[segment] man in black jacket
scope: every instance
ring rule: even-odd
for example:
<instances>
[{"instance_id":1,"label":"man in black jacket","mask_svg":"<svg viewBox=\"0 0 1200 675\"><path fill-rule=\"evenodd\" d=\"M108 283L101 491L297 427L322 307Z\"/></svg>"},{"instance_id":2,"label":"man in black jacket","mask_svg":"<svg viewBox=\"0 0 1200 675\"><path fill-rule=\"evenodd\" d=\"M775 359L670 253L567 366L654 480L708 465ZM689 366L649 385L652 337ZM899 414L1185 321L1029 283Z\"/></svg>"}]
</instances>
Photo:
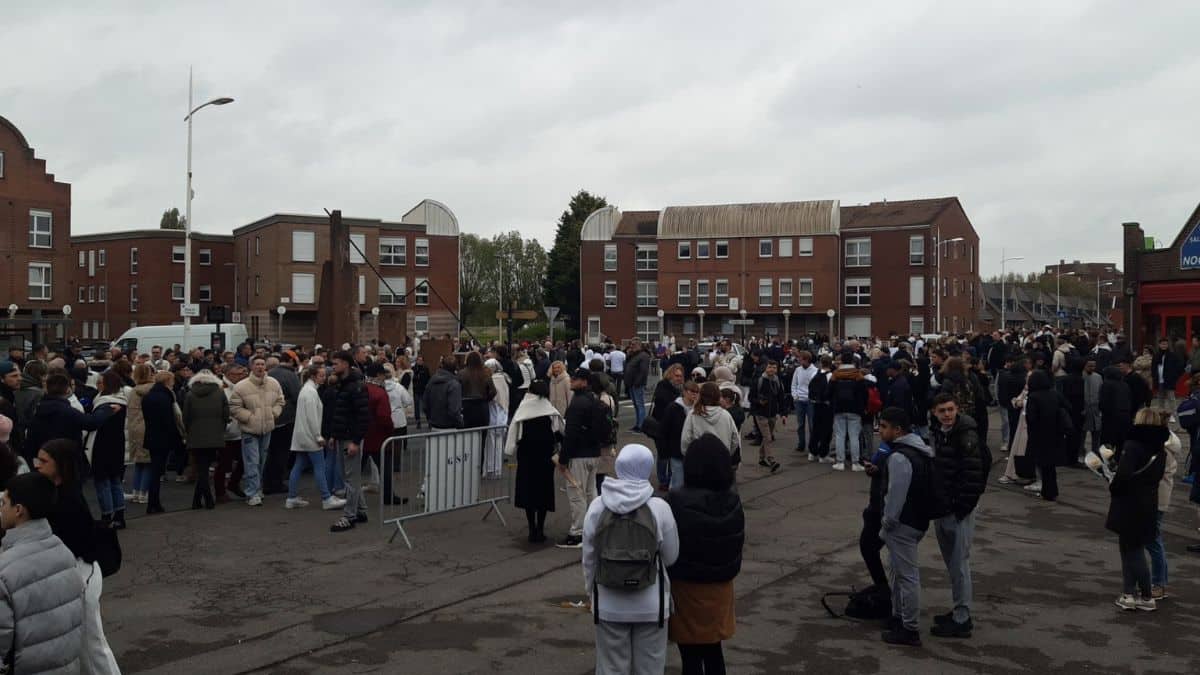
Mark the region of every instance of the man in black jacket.
<instances>
[{"instance_id":1,"label":"man in black jacket","mask_svg":"<svg viewBox=\"0 0 1200 675\"><path fill-rule=\"evenodd\" d=\"M423 407L425 390L431 378L431 374L422 357L416 356L413 363L412 370L412 386L414 415L416 420L416 428L421 429L421 411Z\"/></svg>"},{"instance_id":2,"label":"man in black jacket","mask_svg":"<svg viewBox=\"0 0 1200 675\"><path fill-rule=\"evenodd\" d=\"M571 374L570 387L574 393L566 411L563 444L558 456L559 470L566 474L567 490L571 513L571 524L567 537L557 546L561 548L582 548L583 521L589 506L596 497L596 470L600 452L600 440L595 432L600 412L600 403L590 390L589 384L591 373L584 367Z\"/></svg>"},{"instance_id":3,"label":"man in black jacket","mask_svg":"<svg viewBox=\"0 0 1200 675\"><path fill-rule=\"evenodd\" d=\"M1133 419L1141 408L1150 406L1153 400L1153 393L1144 378L1133 370L1131 358L1123 358L1117 363L1122 374L1122 378L1128 386L1130 394L1130 426L1132 426Z\"/></svg>"},{"instance_id":4,"label":"man in black jacket","mask_svg":"<svg viewBox=\"0 0 1200 675\"><path fill-rule=\"evenodd\" d=\"M460 381L454 374L458 364L453 354L443 356L437 372L427 385L424 395L424 404L431 429L455 429L464 427L462 413L462 389Z\"/></svg>"},{"instance_id":5,"label":"man in black jacket","mask_svg":"<svg viewBox=\"0 0 1200 675\"><path fill-rule=\"evenodd\" d=\"M645 400L645 393L650 367L650 354L643 349L640 339L635 339L631 341L624 371L624 382L626 390L633 404L635 413L635 423L632 429L635 432L641 432L642 423L646 417Z\"/></svg>"},{"instance_id":6,"label":"man in black jacket","mask_svg":"<svg viewBox=\"0 0 1200 675\"><path fill-rule=\"evenodd\" d=\"M984 490L990 466L982 453L975 422L971 417L960 412L952 394L939 394L934 400L934 413L937 420L933 433L935 452L934 468L939 477L933 484L940 492L935 501L946 509L947 513L935 521L935 533L951 582L954 608L950 613L936 616L932 634L941 637L970 637L973 627L970 611L972 584L969 562L974 526L974 511Z\"/></svg>"},{"instance_id":7,"label":"man in black jacket","mask_svg":"<svg viewBox=\"0 0 1200 675\"><path fill-rule=\"evenodd\" d=\"M1012 403L1013 399L1019 396L1025 385L1027 360L1024 356L1017 358L1010 352L1006 357L1004 369L998 374L996 387L998 403L1001 409L1002 451L1007 451L1010 441L1016 430L1020 415L1020 410L1014 407Z\"/></svg>"},{"instance_id":8,"label":"man in black jacket","mask_svg":"<svg viewBox=\"0 0 1200 675\"><path fill-rule=\"evenodd\" d=\"M370 419L368 396L361 372L353 366L354 358L349 351L338 351L332 356L333 370L337 378L337 387L333 402L334 409L330 427L330 436L336 443L343 466L343 477L346 503L343 510L343 516L330 527L331 532L343 532L354 528L356 524L367 522L367 512L361 489L362 482L361 471L362 465L360 454Z\"/></svg>"},{"instance_id":9,"label":"man in black jacket","mask_svg":"<svg viewBox=\"0 0 1200 675\"><path fill-rule=\"evenodd\" d=\"M1176 405L1175 394L1175 385L1184 374L1186 365L1185 360L1180 354L1171 349L1169 340L1163 339L1159 341L1157 352L1154 354L1151 371L1157 402L1167 410L1173 413Z\"/></svg>"}]
</instances>

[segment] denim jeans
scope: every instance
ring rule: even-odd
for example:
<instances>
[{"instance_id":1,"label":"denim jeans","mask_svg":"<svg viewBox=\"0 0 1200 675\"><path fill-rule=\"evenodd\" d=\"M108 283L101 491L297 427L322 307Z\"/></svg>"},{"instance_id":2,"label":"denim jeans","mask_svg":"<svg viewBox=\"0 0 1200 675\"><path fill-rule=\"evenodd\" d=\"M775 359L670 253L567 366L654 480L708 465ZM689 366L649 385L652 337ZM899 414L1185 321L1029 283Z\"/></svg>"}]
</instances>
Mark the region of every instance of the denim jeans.
<instances>
[{"instance_id":1,"label":"denim jeans","mask_svg":"<svg viewBox=\"0 0 1200 675\"><path fill-rule=\"evenodd\" d=\"M266 462L270 444L271 432L260 435L243 434L242 441L242 453L244 469L243 481L244 491L248 499L260 494L262 486L261 482L262 472Z\"/></svg>"},{"instance_id":2,"label":"denim jeans","mask_svg":"<svg viewBox=\"0 0 1200 675\"><path fill-rule=\"evenodd\" d=\"M644 387L630 387L627 392L633 404L635 413L635 421L634 428L640 429L643 422L646 416L645 403L645 391Z\"/></svg>"},{"instance_id":3,"label":"denim jeans","mask_svg":"<svg viewBox=\"0 0 1200 675\"><path fill-rule=\"evenodd\" d=\"M807 447L805 435L806 421L811 429L813 418L813 410L811 402L807 400L795 400L794 405L796 419L797 441L796 450L804 452Z\"/></svg>"},{"instance_id":4,"label":"denim jeans","mask_svg":"<svg viewBox=\"0 0 1200 675\"><path fill-rule=\"evenodd\" d=\"M857 464L860 459L860 438L862 431L862 417L856 413L838 413L834 415L833 426L833 432L835 439L836 458L838 463L844 463L847 458L846 446L847 436L849 436L850 454L850 461Z\"/></svg>"},{"instance_id":5,"label":"denim jeans","mask_svg":"<svg viewBox=\"0 0 1200 675\"><path fill-rule=\"evenodd\" d=\"M148 492L151 481L151 464L147 462L143 463L135 463L134 473L132 483L132 490L135 492Z\"/></svg>"},{"instance_id":6,"label":"denim jeans","mask_svg":"<svg viewBox=\"0 0 1200 675\"><path fill-rule=\"evenodd\" d=\"M108 478L96 478L94 482L98 501L102 514L110 515L117 510L123 510L125 506L123 488L120 480Z\"/></svg>"},{"instance_id":7,"label":"denim jeans","mask_svg":"<svg viewBox=\"0 0 1200 675\"><path fill-rule=\"evenodd\" d=\"M683 458L671 458L667 460L669 475L669 489L674 490L683 486L684 482Z\"/></svg>"},{"instance_id":8,"label":"denim jeans","mask_svg":"<svg viewBox=\"0 0 1200 675\"><path fill-rule=\"evenodd\" d=\"M1168 580L1168 567L1163 539L1162 528L1164 512L1156 511L1155 539L1144 548L1149 555L1150 562L1152 585L1166 587Z\"/></svg>"},{"instance_id":9,"label":"denim jeans","mask_svg":"<svg viewBox=\"0 0 1200 675\"><path fill-rule=\"evenodd\" d=\"M671 474L670 459L659 459L656 463L656 473L659 489L669 489L670 478Z\"/></svg>"},{"instance_id":10,"label":"denim jeans","mask_svg":"<svg viewBox=\"0 0 1200 675\"><path fill-rule=\"evenodd\" d=\"M331 496L328 484L325 463L325 451L315 451L313 452L297 452L289 479L288 498L294 498L298 497L298 484L306 466L311 466L318 490L323 501Z\"/></svg>"}]
</instances>

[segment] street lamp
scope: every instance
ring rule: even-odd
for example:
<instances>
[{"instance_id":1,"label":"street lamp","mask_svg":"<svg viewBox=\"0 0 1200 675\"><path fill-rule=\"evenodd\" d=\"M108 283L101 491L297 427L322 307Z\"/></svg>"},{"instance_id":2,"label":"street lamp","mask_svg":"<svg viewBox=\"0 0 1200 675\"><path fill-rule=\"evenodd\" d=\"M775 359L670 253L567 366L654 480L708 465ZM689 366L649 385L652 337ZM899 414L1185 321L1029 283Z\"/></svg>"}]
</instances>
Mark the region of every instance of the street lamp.
<instances>
[{"instance_id":1,"label":"street lamp","mask_svg":"<svg viewBox=\"0 0 1200 675\"><path fill-rule=\"evenodd\" d=\"M379 344L380 339L379 330L379 322L380 308L377 306L373 306L371 310L376 336L375 335L376 344Z\"/></svg>"},{"instance_id":2,"label":"street lamp","mask_svg":"<svg viewBox=\"0 0 1200 675\"><path fill-rule=\"evenodd\" d=\"M705 309L700 309L696 311L699 318L699 336L700 340L703 340L705 335L704 330L704 323Z\"/></svg>"},{"instance_id":3,"label":"street lamp","mask_svg":"<svg viewBox=\"0 0 1200 675\"><path fill-rule=\"evenodd\" d=\"M1061 329L1061 278L1064 276L1073 276L1077 273L1073 271L1064 273L1062 271L1062 260L1056 270L1056 327Z\"/></svg>"},{"instance_id":4,"label":"street lamp","mask_svg":"<svg viewBox=\"0 0 1200 675\"><path fill-rule=\"evenodd\" d=\"M790 317L791 313L790 309L785 309L782 311L785 321L785 345L789 342L790 336Z\"/></svg>"},{"instance_id":5,"label":"street lamp","mask_svg":"<svg viewBox=\"0 0 1200 675\"><path fill-rule=\"evenodd\" d=\"M826 311L826 314L829 319L829 333L828 338L831 349L832 345L834 336L834 318L837 312L831 308Z\"/></svg>"},{"instance_id":6,"label":"street lamp","mask_svg":"<svg viewBox=\"0 0 1200 675\"><path fill-rule=\"evenodd\" d=\"M1006 313L1007 299L1005 290L1006 278L1005 266L1007 262L1014 261L1025 260L1024 256L1005 257L1004 249L1002 249L1002 254L1001 267L1002 271L1001 276L1001 321L1000 330L1006 330Z\"/></svg>"},{"instance_id":7,"label":"street lamp","mask_svg":"<svg viewBox=\"0 0 1200 675\"><path fill-rule=\"evenodd\" d=\"M286 312L286 307L281 304L276 308L279 318L279 323L277 343L282 343L283 331L283 318Z\"/></svg>"},{"instance_id":8,"label":"street lamp","mask_svg":"<svg viewBox=\"0 0 1200 675\"><path fill-rule=\"evenodd\" d=\"M1114 285L1115 281L1109 281L1101 282L1098 276L1097 281L1097 295L1096 318L1097 331L1100 331L1101 321L1101 311L1100 307L1101 295L1101 288Z\"/></svg>"},{"instance_id":9,"label":"street lamp","mask_svg":"<svg viewBox=\"0 0 1200 675\"><path fill-rule=\"evenodd\" d=\"M935 281L936 303L936 318L937 328L936 332L940 334L942 330L940 302L942 296L940 270L941 250L942 246L953 243L963 241L963 236L945 240L940 240L935 251L936 261L936 277Z\"/></svg>"},{"instance_id":10,"label":"street lamp","mask_svg":"<svg viewBox=\"0 0 1200 675\"><path fill-rule=\"evenodd\" d=\"M657 310L656 314L658 318L660 326L660 344L666 344L666 339L664 319L665 313L661 308Z\"/></svg>"},{"instance_id":11,"label":"street lamp","mask_svg":"<svg viewBox=\"0 0 1200 675\"><path fill-rule=\"evenodd\" d=\"M185 238L185 256L184 305L190 305L192 297L191 293L192 281L191 267L192 263L190 234L192 225L192 118L200 110L210 105L219 106L231 103L235 99L228 97L221 97L212 99L193 108L192 72L189 67L189 112L185 118L187 125L187 183L184 232ZM191 315L184 315L184 349L190 349L190 337Z\"/></svg>"},{"instance_id":12,"label":"street lamp","mask_svg":"<svg viewBox=\"0 0 1200 675\"><path fill-rule=\"evenodd\" d=\"M742 329L742 342L745 346L746 338L746 325L745 321L748 313L746 309L741 309L739 313L742 321L741 325Z\"/></svg>"}]
</instances>

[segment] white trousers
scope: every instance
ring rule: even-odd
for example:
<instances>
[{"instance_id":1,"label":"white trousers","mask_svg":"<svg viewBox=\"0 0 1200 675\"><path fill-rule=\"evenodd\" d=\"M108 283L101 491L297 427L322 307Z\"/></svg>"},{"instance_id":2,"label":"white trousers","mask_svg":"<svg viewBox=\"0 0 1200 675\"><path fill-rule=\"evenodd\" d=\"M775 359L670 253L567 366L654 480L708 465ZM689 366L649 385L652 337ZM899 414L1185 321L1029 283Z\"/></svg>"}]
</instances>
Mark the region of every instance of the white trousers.
<instances>
[{"instance_id":1,"label":"white trousers","mask_svg":"<svg viewBox=\"0 0 1200 675\"><path fill-rule=\"evenodd\" d=\"M85 675L120 675L120 670L104 634L100 609L100 600L103 588L103 576L97 563L90 564L77 559L76 569L85 585L84 602L83 644L81 652L81 672Z\"/></svg>"}]
</instances>

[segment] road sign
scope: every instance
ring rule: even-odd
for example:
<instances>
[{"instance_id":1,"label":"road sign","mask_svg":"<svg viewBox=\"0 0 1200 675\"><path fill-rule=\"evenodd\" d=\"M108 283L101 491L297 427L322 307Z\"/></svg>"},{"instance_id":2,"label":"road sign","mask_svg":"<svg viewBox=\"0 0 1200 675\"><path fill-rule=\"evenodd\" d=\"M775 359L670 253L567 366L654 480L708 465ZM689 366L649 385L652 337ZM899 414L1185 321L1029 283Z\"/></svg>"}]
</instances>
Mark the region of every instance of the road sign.
<instances>
[{"instance_id":1,"label":"road sign","mask_svg":"<svg viewBox=\"0 0 1200 675\"><path fill-rule=\"evenodd\" d=\"M511 313L514 320L536 320L539 316L538 312L531 310L517 310ZM496 320L505 320L509 318L507 311L496 311Z\"/></svg>"},{"instance_id":2,"label":"road sign","mask_svg":"<svg viewBox=\"0 0 1200 675\"><path fill-rule=\"evenodd\" d=\"M1064 318L1064 319L1068 317L1068 312L1065 310L1059 310L1056 315L1060 318Z\"/></svg>"},{"instance_id":3,"label":"road sign","mask_svg":"<svg viewBox=\"0 0 1200 675\"><path fill-rule=\"evenodd\" d=\"M555 306L546 306L543 308L549 322L553 322L559 313L560 308Z\"/></svg>"},{"instance_id":4,"label":"road sign","mask_svg":"<svg viewBox=\"0 0 1200 675\"><path fill-rule=\"evenodd\" d=\"M739 311L739 298L732 297L728 299L729 309L732 311Z\"/></svg>"},{"instance_id":5,"label":"road sign","mask_svg":"<svg viewBox=\"0 0 1200 675\"><path fill-rule=\"evenodd\" d=\"M241 323L242 318L241 317L241 311L233 311L232 314L231 322L236 323Z\"/></svg>"},{"instance_id":6,"label":"road sign","mask_svg":"<svg viewBox=\"0 0 1200 675\"><path fill-rule=\"evenodd\" d=\"M199 304L182 303L180 306L180 316L185 317L198 318L200 315L200 308Z\"/></svg>"},{"instance_id":7,"label":"road sign","mask_svg":"<svg viewBox=\"0 0 1200 675\"><path fill-rule=\"evenodd\" d=\"M755 320L751 319L733 319L728 321L731 325L754 325Z\"/></svg>"}]
</instances>

